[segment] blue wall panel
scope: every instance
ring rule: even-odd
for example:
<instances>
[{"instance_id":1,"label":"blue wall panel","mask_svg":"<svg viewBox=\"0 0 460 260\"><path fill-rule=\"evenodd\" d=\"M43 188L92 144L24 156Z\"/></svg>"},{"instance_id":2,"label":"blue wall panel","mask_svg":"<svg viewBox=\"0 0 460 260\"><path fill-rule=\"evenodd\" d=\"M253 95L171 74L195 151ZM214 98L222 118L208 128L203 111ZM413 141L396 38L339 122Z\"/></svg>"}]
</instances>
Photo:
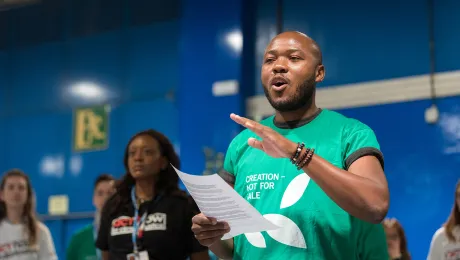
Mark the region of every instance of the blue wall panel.
<instances>
[{"instance_id":1,"label":"blue wall panel","mask_svg":"<svg viewBox=\"0 0 460 260\"><path fill-rule=\"evenodd\" d=\"M0 115L4 115L7 105L7 89L9 81L8 58L9 58L7 52L0 51Z\"/></svg>"},{"instance_id":2,"label":"blue wall panel","mask_svg":"<svg viewBox=\"0 0 460 260\"><path fill-rule=\"evenodd\" d=\"M4 170L5 172L5 167L4 169L7 159L8 161L7 155L8 157L7 140L7 127L5 126L6 122L6 121L4 118L0 117L0 164L0 174L3 174Z\"/></svg>"},{"instance_id":3,"label":"blue wall panel","mask_svg":"<svg viewBox=\"0 0 460 260\"><path fill-rule=\"evenodd\" d=\"M59 76L62 65L61 59L62 53L60 44L52 43L48 43L42 45L16 50L12 53L12 80L12 84L9 90L10 94L9 99L14 100L10 106L13 114L18 115L26 113L34 113L46 111L51 111L56 108L57 103L60 99L57 91L61 84Z\"/></svg>"},{"instance_id":4,"label":"blue wall panel","mask_svg":"<svg viewBox=\"0 0 460 260\"><path fill-rule=\"evenodd\" d=\"M121 159L124 152L124 149L130 138L136 133L140 131L152 128L165 134L176 146L179 142L178 137L179 132L178 127L178 108L174 101L164 99L157 99L149 101L142 101L134 102L120 106L120 122L118 131L120 132L120 139L123 140L120 146L120 164L123 163Z\"/></svg>"},{"instance_id":5,"label":"blue wall panel","mask_svg":"<svg viewBox=\"0 0 460 260\"><path fill-rule=\"evenodd\" d=\"M321 47L323 52L323 62L326 68L326 77L321 86L327 86L423 74L429 73L428 33L427 24L427 5L423 2L402 2L394 0L373 2L372 5L364 5L360 2L345 2L337 0L331 0L319 2L307 1L285 0L283 7L283 27L285 31L292 30L303 32L315 39ZM259 30L257 43L258 63L261 66L263 50L271 37L275 35L276 1L259 1L259 13L258 24L262 26ZM257 92L264 93L259 82ZM255 69L259 73L260 67ZM407 19L409 13L411 18Z\"/></svg>"},{"instance_id":6,"label":"blue wall panel","mask_svg":"<svg viewBox=\"0 0 460 260\"><path fill-rule=\"evenodd\" d=\"M318 41L323 51L326 70L326 79L322 85L334 85L399 77L429 73L427 14L427 6L425 2L409 2L393 0L389 1L377 1L367 6L358 1L345 2L337 0L314 2L287 0L285 4L285 30L298 30L303 31Z\"/></svg>"},{"instance_id":7,"label":"blue wall panel","mask_svg":"<svg viewBox=\"0 0 460 260\"><path fill-rule=\"evenodd\" d=\"M56 252L59 258L57 259L64 259L65 257L65 247L60 238L65 234L66 228L65 224L67 224L63 221L57 220L53 220L49 221L44 222L50 230L52 236L54 240L54 242L53 240L55 246Z\"/></svg>"},{"instance_id":8,"label":"blue wall panel","mask_svg":"<svg viewBox=\"0 0 460 260\"><path fill-rule=\"evenodd\" d=\"M7 157L6 141L8 137L6 135L6 121L4 117L7 107L7 97L8 75L7 66L8 58L8 54L5 52L0 52L0 148L0 173L3 173L4 169L4 165L7 160L6 155Z\"/></svg>"},{"instance_id":9,"label":"blue wall panel","mask_svg":"<svg viewBox=\"0 0 460 260\"><path fill-rule=\"evenodd\" d=\"M424 259L427 255L431 239L435 231L445 222L453 204L455 185L459 177L458 168L460 168L460 134L453 129L460 129L460 97L444 98L439 102L441 117L438 125L431 125L426 123L424 117L424 109L430 105L430 101L421 101L362 108L342 110L341 112L348 116L359 119L374 129L381 145L385 160L385 171L388 179L390 190L390 210L387 216L399 219L405 229L411 253L414 259ZM454 147L458 147L456 151L452 151Z\"/></svg>"},{"instance_id":10,"label":"blue wall panel","mask_svg":"<svg viewBox=\"0 0 460 260\"><path fill-rule=\"evenodd\" d=\"M15 117L10 119L7 123L8 149L9 156L5 168L19 168L29 174L36 190L37 198L37 210L40 212L47 212L47 204L48 196L56 194L66 194L72 183L64 183L61 181L65 173L65 167L64 160L69 151L70 143L69 132L69 125L71 125L71 116L64 114L48 114L46 115L39 115Z\"/></svg>"},{"instance_id":11,"label":"blue wall panel","mask_svg":"<svg viewBox=\"0 0 460 260\"><path fill-rule=\"evenodd\" d=\"M217 2L184 0L183 5L183 16L181 22L180 56L181 60L180 83L178 93L180 153L184 171L196 174L201 174L205 165L203 150L204 146L209 146L217 151L225 152L230 141L238 133L239 127L231 121L229 117L230 113L242 113L242 99L240 94L230 96L216 97L212 95L212 84L217 81L235 79L239 81L241 76L240 65L240 51L231 49L225 38L231 33L241 33L241 1Z\"/></svg>"},{"instance_id":12,"label":"blue wall panel","mask_svg":"<svg viewBox=\"0 0 460 260\"><path fill-rule=\"evenodd\" d=\"M120 79L124 75L126 66L122 63L121 34L118 30L106 33L96 35L89 37L77 38L70 42L66 47L65 66L67 70L64 75L66 80L62 89L66 101L73 105L85 103L84 100L73 100L72 96L68 96L68 91L72 84L78 83L84 81L92 82L99 85L110 93L107 97L101 100L94 100L97 102L107 102L107 100L113 100L121 97L121 89L122 87Z\"/></svg>"},{"instance_id":13,"label":"blue wall panel","mask_svg":"<svg viewBox=\"0 0 460 260\"><path fill-rule=\"evenodd\" d=\"M458 46L460 46L460 17L459 13L460 7L460 2L455 0L441 0L439 1L435 1L436 5L434 9L435 27L435 37L436 67L439 72L455 70L460 69L460 54L458 51Z\"/></svg>"},{"instance_id":14,"label":"blue wall panel","mask_svg":"<svg viewBox=\"0 0 460 260\"><path fill-rule=\"evenodd\" d=\"M167 21L159 23L131 29L128 35L127 63L130 64L125 68L128 75L128 81L125 87L129 89L130 97L136 99L140 99L157 98L157 96L163 96L167 93L176 90L178 86L179 79L178 75L179 71L179 62L180 62L178 49L179 43L179 21Z\"/></svg>"}]
</instances>

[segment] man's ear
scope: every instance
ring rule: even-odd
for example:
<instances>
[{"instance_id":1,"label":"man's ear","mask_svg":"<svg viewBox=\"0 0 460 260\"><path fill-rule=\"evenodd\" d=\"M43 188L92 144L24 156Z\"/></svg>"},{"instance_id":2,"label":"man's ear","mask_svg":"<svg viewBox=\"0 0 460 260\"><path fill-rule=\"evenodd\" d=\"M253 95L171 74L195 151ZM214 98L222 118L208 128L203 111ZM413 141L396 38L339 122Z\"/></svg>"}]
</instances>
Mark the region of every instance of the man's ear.
<instances>
[{"instance_id":1,"label":"man's ear","mask_svg":"<svg viewBox=\"0 0 460 260\"><path fill-rule=\"evenodd\" d=\"M325 77L325 69L324 65L321 64L317 66L315 74L315 81L318 83L323 81Z\"/></svg>"}]
</instances>

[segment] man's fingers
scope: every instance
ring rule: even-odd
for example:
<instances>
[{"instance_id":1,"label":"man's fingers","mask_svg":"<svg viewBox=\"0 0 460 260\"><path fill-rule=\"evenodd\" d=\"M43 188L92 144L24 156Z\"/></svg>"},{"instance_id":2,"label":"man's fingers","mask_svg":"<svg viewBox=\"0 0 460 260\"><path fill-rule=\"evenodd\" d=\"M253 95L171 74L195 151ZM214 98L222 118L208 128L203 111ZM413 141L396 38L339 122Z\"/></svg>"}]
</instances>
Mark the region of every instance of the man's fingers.
<instances>
[{"instance_id":1,"label":"man's fingers","mask_svg":"<svg viewBox=\"0 0 460 260\"><path fill-rule=\"evenodd\" d=\"M213 225L217 223L217 220L215 218L207 217L203 214L201 213L197 215L195 215L192 219L192 223L200 225Z\"/></svg>"},{"instance_id":2,"label":"man's fingers","mask_svg":"<svg viewBox=\"0 0 460 260\"><path fill-rule=\"evenodd\" d=\"M201 232L195 235L195 237L199 240L213 239L218 237L222 237L222 236L230 231L230 228L226 228L228 229L221 230L207 231Z\"/></svg>"},{"instance_id":3,"label":"man's fingers","mask_svg":"<svg viewBox=\"0 0 460 260\"><path fill-rule=\"evenodd\" d=\"M249 145L254 148L259 149L263 151L263 147L262 142L261 142L258 140L254 138L249 138L248 141L248 145Z\"/></svg>"},{"instance_id":4,"label":"man's fingers","mask_svg":"<svg viewBox=\"0 0 460 260\"><path fill-rule=\"evenodd\" d=\"M224 222L218 222L217 224L213 225L203 225L193 224L192 227L192 231L196 234L200 233L201 232L212 231L221 230L225 230L229 228L228 224Z\"/></svg>"},{"instance_id":5,"label":"man's fingers","mask_svg":"<svg viewBox=\"0 0 460 260\"><path fill-rule=\"evenodd\" d=\"M242 117L233 113L230 116L232 120L233 120L237 123L242 125L243 126L250 128L251 128L255 127L258 123L254 121L244 117Z\"/></svg>"},{"instance_id":6,"label":"man's fingers","mask_svg":"<svg viewBox=\"0 0 460 260\"><path fill-rule=\"evenodd\" d=\"M247 128L252 131L258 135L263 138L267 135L267 131L268 131L267 127L266 127L255 121L242 117L232 113L230 116L232 120L233 120L237 123Z\"/></svg>"}]
</instances>

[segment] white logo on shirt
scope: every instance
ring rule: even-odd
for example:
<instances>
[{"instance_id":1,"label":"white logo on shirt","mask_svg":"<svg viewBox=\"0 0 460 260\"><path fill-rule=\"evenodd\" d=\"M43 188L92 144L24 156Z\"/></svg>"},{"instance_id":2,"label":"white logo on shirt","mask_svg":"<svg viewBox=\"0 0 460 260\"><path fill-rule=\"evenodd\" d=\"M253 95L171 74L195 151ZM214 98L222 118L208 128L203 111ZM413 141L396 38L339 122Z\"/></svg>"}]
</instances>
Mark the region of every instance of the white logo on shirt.
<instances>
[{"instance_id":1,"label":"white logo on shirt","mask_svg":"<svg viewBox=\"0 0 460 260\"><path fill-rule=\"evenodd\" d=\"M36 255L37 251L35 248L31 248L28 241L26 240L19 240L17 241L12 241L12 242L0 245L0 257L1 259L20 255L32 254L32 253Z\"/></svg>"},{"instance_id":2,"label":"white logo on shirt","mask_svg":"<svg viewBox=\"0 0 460 260\"><path fill-rule=\"evenodd\" d=\"M287 217L280 214L266 214L262 216L281 228L278 229L266 231L269 236L280 243L290 246L300 248L307 248L305 239L300 229L295 222ZM287 208L297 203L303 195L310 181L310 177L305 173L301 173L292 180L287 187L283 195L280 205L280 209ZM245 236L251 245L260 248L266 248L266 242L261 232L257 232L253 233L244 233Z\"/></svg>"},{"instance_id":3,"label":"white logo on shirt","mask_svg":"<svg viewBox=\"0 0 460 260\"><path fill-rule=\"evenodd\" d=\"M145 223L141 228L145 231L162 230L166 230L166 226L167 216L165 213L153 213L155 214L150 214L146 219Z\"/></svg>"}]
</instances>

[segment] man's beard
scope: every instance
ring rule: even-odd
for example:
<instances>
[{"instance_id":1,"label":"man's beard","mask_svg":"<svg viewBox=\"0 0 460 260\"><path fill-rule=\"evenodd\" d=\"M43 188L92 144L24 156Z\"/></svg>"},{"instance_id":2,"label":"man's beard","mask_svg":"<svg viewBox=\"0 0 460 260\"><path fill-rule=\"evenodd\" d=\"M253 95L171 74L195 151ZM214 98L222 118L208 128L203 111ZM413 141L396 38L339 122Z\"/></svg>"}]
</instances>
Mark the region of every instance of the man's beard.
<instances>
[{"instance_id":1,"label":"man's beard","mask_svg":"<svg viewBox=\"0 0 460 260\"><path fill-rule=\"evenodd\" d=\"M313 101L313 97L315 93L316 85L316 81L313 77L303 82L300 86L288 86L291 87L296 87L296 91L293 96L290 97L286 100L282 101L274 101L271 97L269 93L269 87L264 86L264 91L265 95L272 107L276 110L280 112L289 112L298 110L304 107L310 107Z\"/></svg>"}]
</instances>

